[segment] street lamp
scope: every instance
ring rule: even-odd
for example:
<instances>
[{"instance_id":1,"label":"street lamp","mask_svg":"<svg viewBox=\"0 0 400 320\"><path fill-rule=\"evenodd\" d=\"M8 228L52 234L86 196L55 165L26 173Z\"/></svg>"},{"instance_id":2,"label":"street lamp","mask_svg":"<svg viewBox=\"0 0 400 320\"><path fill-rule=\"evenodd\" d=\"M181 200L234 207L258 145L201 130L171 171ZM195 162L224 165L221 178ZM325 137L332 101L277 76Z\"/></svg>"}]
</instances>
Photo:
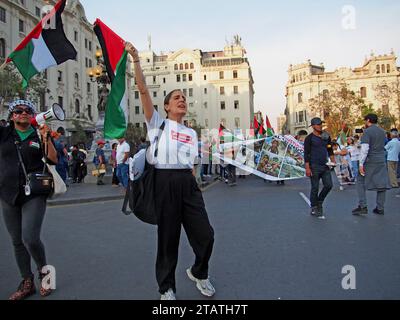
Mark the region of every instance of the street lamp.
<instances>
[{"instance_id":1,"label":"street lamp","mask_svg":"<svg viewBox=\"0 0 400 320\"><path fill-rule=\"evenodd\" d=\"M103 57L101 49L97 49L95 55L97 63L95 67L87 69L87 73L89 77L91 82L96 82L105 86L111 83L111 82L107 74L107 72L104 61L102 58Z\"/></svg>"}]
</instances>

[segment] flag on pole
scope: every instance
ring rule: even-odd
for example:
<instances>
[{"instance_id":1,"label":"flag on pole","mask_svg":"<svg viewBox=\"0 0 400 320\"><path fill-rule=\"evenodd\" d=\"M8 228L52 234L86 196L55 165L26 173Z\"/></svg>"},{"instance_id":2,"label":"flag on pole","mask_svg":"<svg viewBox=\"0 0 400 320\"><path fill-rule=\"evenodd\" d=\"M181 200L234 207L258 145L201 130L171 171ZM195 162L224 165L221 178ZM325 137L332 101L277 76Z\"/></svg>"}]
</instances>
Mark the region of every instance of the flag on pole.
<instances>
[{"instance_id":1,"label":"flag on pole","mask_svg":"<svg viewBox=\"0 0 400 320\"><path fill-rule=\"evenodd\" d=\"M76 58L77 52L66 36L63 27L61 15L65 8L66 0L59 0L53 8L39 23L9 56L5 63L13 62L23 77L23 87L26 88L30 79L37 74L52 66L59 65L68 60Z\"/></svg>"},{"instance_id":2,"label":"flag on pole","mask_svg":"<svg viewBox=\"0 0 400 320\"><path fill-rule=\"evenodd\" d=\"M268 116L266 116L266 121L267 131L267 135L268 137L276 135L275 134L274 130L269 120Z\"/></svg>"},{"instance_id":3,"label":"flag on pole","mask_svg":"<svg viewBox=\"0 0 400 320\"><path fill-rule=\"evenodd\" d=\"M258 117L254 116L254 129L255 135L256 137L263 136L267 133L266 132L262 124L259 123L257 118Z\"/></svg>"},{"instance_id":4,"label":"flag on pole","mask_svg":"<svg viewBox=\"0 0 400 320\"><path fill-rule=\"evenodd\" d=\"M107 102L104 129L104 137L110 139L115 139L124 138L128 124L128 116L126 76L127 53L125 50L125 41L114 32L99 19L97 19L95 23L94 30L97 36L102 49L104 62L107 70L108 75L111 81L111 90Z\"/></svg>"}]
</instances>

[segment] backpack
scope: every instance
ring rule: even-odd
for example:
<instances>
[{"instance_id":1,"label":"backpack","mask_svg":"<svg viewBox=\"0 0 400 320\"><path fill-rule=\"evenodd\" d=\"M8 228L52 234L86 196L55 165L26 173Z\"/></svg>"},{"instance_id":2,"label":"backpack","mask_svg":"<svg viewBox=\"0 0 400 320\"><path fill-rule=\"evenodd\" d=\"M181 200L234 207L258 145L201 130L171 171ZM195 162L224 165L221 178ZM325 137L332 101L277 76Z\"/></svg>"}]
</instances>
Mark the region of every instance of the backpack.
<instances>
[{"instance_id":1,"label":"backpack","mask_svg":"<svg viewBox=\"0 0 400 320\"><path fill-rule=\"evenodd\" d=\"M147 161L146 155L150 148L150 146L146 148L146 152L142 152L138 155L141 159L136 159L140 162L144 161L142 157L145 157L144 163L144 171L139 175L130 177L122 209L122 211L125 215L129 215L132 213L143 222L154 225L158 225L158 219L155 206L154 196L155 166ZM164 121L159 130L160 130L159 134L156 139L156 145L154 153L154 159L156 159L158 155L158 148L160 137L165 127L165 123ZM127 210L128 203L131 211Z\"/></svg>"}]
</instances>

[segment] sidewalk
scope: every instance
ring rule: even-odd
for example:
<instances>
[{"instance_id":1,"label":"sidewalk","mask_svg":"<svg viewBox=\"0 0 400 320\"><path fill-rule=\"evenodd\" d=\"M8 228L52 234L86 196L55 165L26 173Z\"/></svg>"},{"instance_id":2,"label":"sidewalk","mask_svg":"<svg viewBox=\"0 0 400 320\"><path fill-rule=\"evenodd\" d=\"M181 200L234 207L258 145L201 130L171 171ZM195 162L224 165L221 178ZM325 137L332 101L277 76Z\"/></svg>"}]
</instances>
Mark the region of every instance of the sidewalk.
<instances>
[{"instance_id":1,"label":"sidewalk","mask_svg":"<svg viewBox=\"0 0 400 320\"><path fill-rule=\"evenodd\" d=\"M94 183L84 183L82 184L71 184L66 194L59 196L56 198L48 201L48 206L58 206L74 204L79 204L86 203L107 201L118 200L123 200L125 196L125 190L121 187L112 187L110 183L103 186L99 186ZM214 179L209 178L206 182L202 184L201 188L203 192L210 187L215 183Z\"/></svg>"}]
</instances>

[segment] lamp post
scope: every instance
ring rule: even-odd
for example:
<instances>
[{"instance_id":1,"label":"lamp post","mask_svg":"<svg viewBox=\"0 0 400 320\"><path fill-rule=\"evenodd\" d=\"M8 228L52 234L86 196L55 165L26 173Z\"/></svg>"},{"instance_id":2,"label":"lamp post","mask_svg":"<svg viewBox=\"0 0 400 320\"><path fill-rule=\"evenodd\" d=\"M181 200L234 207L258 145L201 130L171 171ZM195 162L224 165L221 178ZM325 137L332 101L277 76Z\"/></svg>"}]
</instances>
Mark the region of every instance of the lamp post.
<instances>
[{"instance_id":1,"label":"lamp post","mask_svg":"<svg viewBox=\"0 0 400 320\"><path fill-rule=\"evenodd\" d=\"M98 102L97 106L99 118L95 126L96 132L95 137L95 141L100 138L103 138L104 132L104 126L105 114L108 96L110 91L107 87L111 82L107 74L106 68L102 56L102 50L98 49L95 54L97 63L95 67L87 69L87 73L89 77L91 82L96 82L98 85Z\"/></svg>"}]
</instances>

